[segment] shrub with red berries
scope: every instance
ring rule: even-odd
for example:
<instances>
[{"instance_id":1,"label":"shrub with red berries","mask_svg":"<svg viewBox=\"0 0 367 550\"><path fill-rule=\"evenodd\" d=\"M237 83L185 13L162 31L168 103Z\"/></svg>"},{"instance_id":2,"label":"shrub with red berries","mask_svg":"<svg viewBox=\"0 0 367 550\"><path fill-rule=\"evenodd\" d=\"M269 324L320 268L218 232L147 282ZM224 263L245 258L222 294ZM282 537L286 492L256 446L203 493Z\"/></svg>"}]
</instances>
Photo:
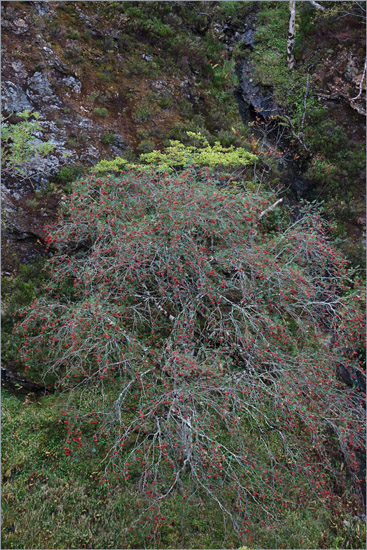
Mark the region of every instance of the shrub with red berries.
<instances>
[{"instance_id":1,"label":"shrub with red berries","mask_svg":"<svg viewBox=\"0 0 367 550\"><path fill-rule=\"evenodd\" d=\"M254 523L274 525L285 509L314 498L326 499L330 496L335 464L330 460L330 447L341 452L356 483L360 483L355 451L363 446L363 416L360 410L360 388L344 385L337 375L337 364L362 377L360 353L363 330L363 294L360 282L351 272L345 259L329 242L330 229L313 206L304 206L294 217L274 205L276 198L269 193L219 186L209 171L188 169L173 175L148 170L107 178L88 177L73 184L73 193L65 200L58 225L50 231L48 242L57 251L48 262L49 279L46 296L23 311L15 332L22 341L20 356L30 371L42 363L45 377L70 394L70 406L64 414L68 432L65 450L67 456L102 445L106 475L114 476L120 484L135 484L140 497L135 522L164 522L164 505L172 495L202 495L220 509L246 543Z\"/></svg>"}]
</instances>

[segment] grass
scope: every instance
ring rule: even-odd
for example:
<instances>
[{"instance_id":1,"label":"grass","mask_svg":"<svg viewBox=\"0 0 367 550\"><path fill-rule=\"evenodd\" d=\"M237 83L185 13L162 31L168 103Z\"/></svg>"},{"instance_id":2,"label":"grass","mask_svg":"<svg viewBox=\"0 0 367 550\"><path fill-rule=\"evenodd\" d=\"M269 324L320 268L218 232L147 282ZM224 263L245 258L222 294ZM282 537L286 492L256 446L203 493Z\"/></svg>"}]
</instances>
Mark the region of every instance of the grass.
<instances>
[{"instance_id":1,"label":"grass","mask_svg":"<svg viewBox=\"0 0 367 550\"><path fill-rule=\"evenodd\" d=\"M33 402L19 400L5 390L2 394L3 453L3 505L2 512L3 518L2 535L4 548L120 548L123 544L122 530L134 517L138 496L131 487L121 486L112 488L100 481L101 469L99 453L83 461L76 456L66 456L64 450L65 430L58 420L65 397L55 396L45 397ZM193 548L199 546L203 548L217 548L220 540L221 546L224 535L218 512L212 509L203 519L199 498L194 505L186 505L179 495L175 502L170 504L166 512L171 521L162 527L162 544L177 548ZM148 544L149 536L142 528L136 535L131 535L128 544L129 548L143 547ZM181 513L183 505L186 510L185 517Z\"/></svg>"},{"instance_id":2,"label":"grass","mask_svg":"<svg viewBox=\"0 0 367 550\"><path fill-rule=\"evenodd\" d=\"M3 427L3 526L2 530L3 542L7 548L55 548L88 547L92 535L87 525L97 520L95 511L90 517L89 510L105 502L107 490L104 486L98 486L95 480L95 463L84 464L74 464L70 469L70 460L63 451L64 430L62 425L57 422L57 416L59 400L54 397L45 398L35 403L27 405L4 391L2 413ZM104 540L107 548L110 541ZM92 488L92 498L88 493Z\"/></svg>"},{"instance_id":3,"label":"grass","mask_svg":"<svg viewBox=\"0 0 367 550\"><path fill-rule=\"evenodd\" d=\"M236 548L249 545L237 538L228 525L225 532L220 511L201 494L197 492L185 500L180 492L169 500L164 512L167 521L157 530L155 542L149 537L150 533L143 524L126 538L123 530L136 515L140 500L133 484L101 482L103 449L98 449L89 458L77 454L65 455L64 448L66 434L64 424L59 421L62 409L67 406L67 396L53 395L37 399L31 395L21 399L2 390L2 443L3 477L2 528L3 548L155 548ZM356 523L348 516L331 515L320 503L311 503L307 506L301 506L284 514L275 531L262 525L255 526L252 547L273 548L320 548L320 542L327 548L362 548L364 532L362 524Z\"/></svg>"}]
</instances>

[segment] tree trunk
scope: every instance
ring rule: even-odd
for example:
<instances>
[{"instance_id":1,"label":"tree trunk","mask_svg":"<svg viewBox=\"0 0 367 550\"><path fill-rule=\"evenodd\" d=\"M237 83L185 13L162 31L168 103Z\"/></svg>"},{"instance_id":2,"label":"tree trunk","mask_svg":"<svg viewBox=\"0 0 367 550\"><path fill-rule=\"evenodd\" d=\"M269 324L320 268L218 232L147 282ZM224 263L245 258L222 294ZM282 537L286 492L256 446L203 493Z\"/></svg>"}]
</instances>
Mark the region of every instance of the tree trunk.
<instances>
[{"instance_id":1,"label":"tree trunk","mask_svg":"<svg viewBox=\"0 0 367 550\"><path fill-rule=\"evenodd\" d=\"M288 37L287 44L287 61L288 67L291 71L294 67L294 45L295 25L296 9L296 5L295 0L290 0L289 5L289 12L290 10L289 19Z\"/></svg>"}]
</instances>

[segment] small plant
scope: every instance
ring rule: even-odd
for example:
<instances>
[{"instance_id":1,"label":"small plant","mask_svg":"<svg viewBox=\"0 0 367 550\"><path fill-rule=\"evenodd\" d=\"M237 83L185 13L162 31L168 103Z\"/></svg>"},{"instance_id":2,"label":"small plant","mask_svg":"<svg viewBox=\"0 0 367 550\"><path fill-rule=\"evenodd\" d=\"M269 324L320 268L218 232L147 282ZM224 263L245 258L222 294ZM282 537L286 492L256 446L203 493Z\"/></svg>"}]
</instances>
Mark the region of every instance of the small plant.
<instances>
[{"instance_id":1,"label":"small plant","mask_svg":"<svg viewBox=\"0 0 367 550\"><path fill-rule=\"evenodd\" d=\"M97 78L103 81L104 82L110 82L114 80L114 76L111 68L107 68L105 69L97 72Z\"/></svg>"},{"instance_id":2,"label":"small plant","mask_svg":"<svg viewBox=\"0 0 367 550\"><path fill-rule=\"evenodd\" d=\"M154 151L155 146L155 142L153 140L147 139L143 139L139 144L137 148L137 151L140 153L150 153L153 151Z\"/></svg>"},{"instance_id":3,"label":"small plant","mask_svg":"<svg viewBox=\"0 0 367 550\"><path fill-rule=\"evenodd\" d=\"M100 95L101 92L97 91L94 91L92 92L86 96L87 100L92 103L98 99Z\"/></svg>"},{"instance_id":4,"label":"small plant","mask_svg":"<svg viewBox=\"0 0 367 550\"><path fill-rule=\"evenodd\" d=\"M80 38L80 34L77 30L71 29L70 29L67 34L67 38L72 39L78 39Z\"/></svg>"},{"instance_id":5,"label":"small plant","mask_svg":"<svg viewBox=\"0 0 367 550\"><path fill-rule=\"evenodd\" d=\"M56 177L57 180L62 183L66 183L74 181L76 178L81 176L85 171L84 167L79 164L75 164L77 165L66 166L61 169L57 174Z\"/></svg>"},{"instance_id":6,"label":"small plant","mask_svg":"<svg viewBox=\"0 0 367 550\"><path fill-rule=\"evenodd\" d=\"M101 139L101 143L106 146L108 146L112 145L115 141L116 137L114 133L115 132L106 132Z\"/></svg>"},{"instance_id":7,"label":"small plant","mask_svg":"<svg viewBox=\"0 0 367 550\"><path fill-rule=\"evenodd\" d=\"M65 143L66 146L72 148L76 148L77 146L77 139L73 137L70 137Z\"/></svg>"},{"instance_id":8,"label":"small plant","mask_svg":"<svg viewBox=\"0 0 367 550\"><path fill-rule=\"evenodd\" d=\"M124 74L130 77L135 76L139 76L143 75L150 76L157 74L158 70L158 64L154 61L148 62L140 57L135 55L131 58L126 60L123 70Z\"/></svg>"},{"instance_id":9,"label":"small plant","mask_svg":"<svg viewBox=\"0 0 367 550\"><path fill-rule=\"evenodd\" d=\"M48 182L45 189L45 193L48 194L55 193L57 190L57 185L53 182Z\"/></svg>"},{"instance_id":10,"label":"small plant","mask_svg":"<svg viewBox=\"0 0 367 550\"><path fill-rule=\"evenodd\" d=\"M178 101L179 109L180 113L183 118L191 118L193 115L194 110L193 109L193 105L186 99L181 99Z\"/></svg>"},{"instance_id":11,"label":"small plant","mask_svg":"<svg viewBox=\"0 0 367 550\"><path fill-rule=\"evenodd\" d=\"M104 93L101 91L92 91L91 93L86 96L87 100L92 103L96 102L96 100L99 104L103 105L107 104L110 100L112 96L110 92L108 91Z\"/></svg>"},{"instance_id":12,"label":"small plant","mask_svg":"<svg viewBox=\"0 0 367 550\"><path fill-rule=\"evenodd\" d=\"M232 88L236 88L238 85L238 79L237 75L235 71L235 63L234 58L230 60L223 60L222 64L217 66L213 70L213 83L216 88L221 88L229 84Z\"/></svg>"},{"instance_id":13,"label":"small plant","mask_svg":"<svg viewBox=\"0 0 367 550\"><path fill-rule=\"evenodd\" d=\"M117 157L110 161L106 160L102 160L94 166L91 170L94 175L103 175L115 173L119 173L125 169L128 164L128 160L121 157Z\"/></svg>"},{"instance_id":14,"label":"small plant","mask_svg":"<svg viewBox=\"0 0 367 550\"><path fill-rule=\"evenodd\" d=\"M149 120L153 117L153 110L149 104L140 104L142 105L138 105L133 116L133 120L137 123L141 123L145 122Z\"/></svg>"},{"instance_id":15,"label":"small plant","mask_svg":"<svg viewBox=\"0 0 367 550\"><path fill-rule=\"evenodd\" d=\"M77 46L70 46L65 49L64 54L65 58L71 61L72 63L77 64L81 63L83 59L82 58L82 50Z\"/></svg>"},{"instance_id":16,"label":"small plant","mask_svg":"<svg viewBox=\"0 0 367 550\"><path fill-rule=\"evenodd\" d=\"M95 115L101 118L106 118L109 114L107 108L103 107L98 108L93 109L94 116Z\"/></svg>"},{"instance_id":17,"label":"small plant","mask_svg":"<svg viewBox=\"0 0 367 550\"><path fill-rule=\"evenodd\" d=\"M163 109L167 109L172 107L174 103L173 98L169 96L167 96L159 95L158 99L157 100L158 105Z\"/></svg>"},{"instance_id":18,"label":"small plant","mask_svg":"<svg viewBox=\"0 0 367 550\"><path fill-rule=\"evenodd\" d=\"M37 199L27 199L25 205L26 203L26 207L32 210L33 210L37 207L39 203Z\"/></svg>"},{"instance_id":19,"label":"small plant","mask_svg":"<svg viewBox=\"0 0 367 550\"><path fill-rule=\"evenodd\" d=\"M54 149L54 144L50 141L41 142L34 139L34 134L43 130L39 122L43 117L37 112L33 112L26 110L16 114L20 121L16 124L9 123L7 118L1 118L1 163L3 174L22 176L26 175L25 165L33 157L44 157L51 153Z\"/></svg>"}]
</instances>

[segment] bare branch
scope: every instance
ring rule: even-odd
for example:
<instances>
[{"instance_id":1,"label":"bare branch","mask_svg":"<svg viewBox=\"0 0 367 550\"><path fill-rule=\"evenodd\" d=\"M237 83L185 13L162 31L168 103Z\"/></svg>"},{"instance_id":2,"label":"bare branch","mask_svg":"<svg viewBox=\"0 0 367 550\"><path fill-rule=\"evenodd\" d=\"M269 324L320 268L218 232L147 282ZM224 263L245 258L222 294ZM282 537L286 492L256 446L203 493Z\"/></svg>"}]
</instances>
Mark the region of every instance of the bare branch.
<instances>
[{"instance_id":1,"label":"bare branch","mask_svg":"<svg viewBox=\"0 0 367 550\"><path fill-rule=\"evenodd\" d=\"M366 56L365 60L363 73L359 84L359 92L356 97L351 98L351 101L354 101L360 98L362 94L363 88L363 84L365 80L366 76L367 62L367 58Z\"/></svg>"},{"instance_id":2,"label":"bare branch","mask_svg":"<svg viewBox=\"0 0 367 550\"><path fill-rule=\"evenodd\" d=\"M314 0L308 0L310 4L314 7L323 11L325 11L326 8L316 1Z\"/></svg>"},{"instance_id":3,"label":"bare branch","mask_svg":"<svg viewBox=\"0 0 367 550\"><path fill-rule=\"evenodd\" d=\"M283 200L284 199L280 198L272 205L265 210L260 213L259 218L260 219L266 214L274 209L277 205L283 201Z\"/></svg>"}]
</instances>

